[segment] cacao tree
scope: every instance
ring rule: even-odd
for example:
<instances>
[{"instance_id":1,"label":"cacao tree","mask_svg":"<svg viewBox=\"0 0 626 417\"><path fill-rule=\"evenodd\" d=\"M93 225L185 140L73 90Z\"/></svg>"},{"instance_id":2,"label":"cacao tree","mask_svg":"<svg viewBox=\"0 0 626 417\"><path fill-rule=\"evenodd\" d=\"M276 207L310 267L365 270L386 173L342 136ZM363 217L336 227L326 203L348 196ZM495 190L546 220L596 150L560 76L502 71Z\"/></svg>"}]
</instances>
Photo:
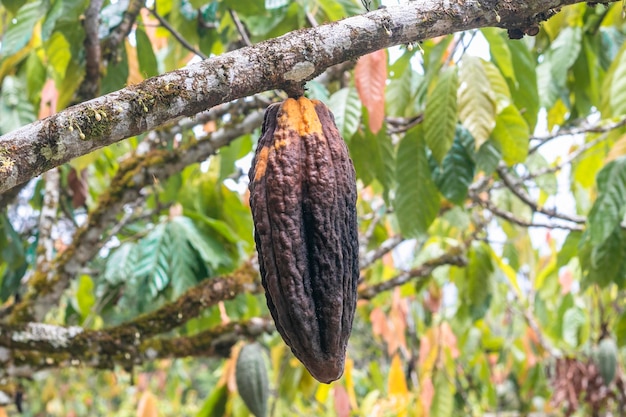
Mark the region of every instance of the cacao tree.
<instances>
[{"instance_id":1,"label":"cacao tree","mask_svg":"<svg viewBox=\"0 0 626 417\"><path fill-rule=\"evenodd\" d=\"M624 2L563 0L483 1L259 0L0 0L0 405L0 415L276 416L291 415L367 416L544 415L621 415L626 405L623 365L626 341L626 157L626 31ZM313 192L300 199L289 181L248 188L270 158L262 149L296 143L307 135L327 139L318 150L353 160L355 172L335 166L336 158L313 158L304 165L302 149L288 148L290 166L274 166L273 179L293 168ZM302 293L288 293L294 275L286 274L266 299L260 273L277 265L296 269L324 279L304 281ZM320 126L295 132L308 115L277 109L301 95L333 113L318 113ZM276 195L289 196L298 229L284 226ZM341 317L316 311L308 301L312 293L335 306ZM273 308L285 317L315 318L309 327L272 319ZM344 374L331 385L317 382L291 353L281 334L307 366L328 382ZM267 213L273 234L253 239ZM339 341L339 349L324 357L327 340ZM257 257L256 245L271 249L272 258ZM274 134L260 141L267 108L266 125ZM332 277L351 291L338 292ZM322 364L330 358L339 361L327 370ZM257 150L256 168L247 176ZM341 193L342 207L331 203Z\"/></svg>"}]
</instances>

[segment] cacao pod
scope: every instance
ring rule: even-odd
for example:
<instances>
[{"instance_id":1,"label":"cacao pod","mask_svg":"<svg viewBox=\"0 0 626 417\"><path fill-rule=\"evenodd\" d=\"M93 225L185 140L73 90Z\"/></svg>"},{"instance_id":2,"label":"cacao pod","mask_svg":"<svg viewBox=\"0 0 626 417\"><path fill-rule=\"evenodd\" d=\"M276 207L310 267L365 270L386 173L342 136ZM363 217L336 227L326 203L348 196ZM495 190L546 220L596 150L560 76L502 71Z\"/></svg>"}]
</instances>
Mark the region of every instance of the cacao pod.
<instances>
[{"instance_id":1,"label":"cacao pod","mask_svg":"<svg viewBox=\"0 0 626 417\"><path fill-rule=\"evenodd\" d=\"M608 385L613 381L618 367L617 359L618 355L618 348L614 339L610 338L604 338L599 343L596 349L596 359L600 374L605 384Z\"/></svg>"},{"instance_id":2,"label":"cacao pod","mask_svg":"<svg viewBox=\"0 0 626 417\"><path fill-rule=\"evenodd\" d=\"M266 417L268 408L267 406L269 394L269 385L266 367L261 346L256 342L243 346L238 356L235 369L235 376L238 392L249 410L256 417Z\"/></svg>"},{"instance_id":3,"label":"cacao pod","mask_svg":"<svg viewBox=\"0 0 626 417\"><path fill-rule=\"evenodd\" d=\"M356 206L356 180L354 168L346 146L338 131L331 111L319 101L301 97L270 105L266 111L262 132L250 172L250 202L255 228L255 240L259 257L260 270L268 306L279 333L295 355L319 382L329 383L339 378L343 372L347 343L351 331L357 296L357 282L359 275Z\"/></svg>"}]
</instances>

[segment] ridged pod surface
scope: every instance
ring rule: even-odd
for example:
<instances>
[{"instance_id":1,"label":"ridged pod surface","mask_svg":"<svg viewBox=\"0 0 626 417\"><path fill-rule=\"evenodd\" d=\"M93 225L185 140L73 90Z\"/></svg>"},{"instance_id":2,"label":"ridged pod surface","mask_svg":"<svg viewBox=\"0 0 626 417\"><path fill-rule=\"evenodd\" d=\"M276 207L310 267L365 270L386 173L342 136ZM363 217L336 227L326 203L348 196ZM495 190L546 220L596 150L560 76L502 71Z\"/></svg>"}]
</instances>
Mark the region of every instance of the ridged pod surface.
<instances>
[{"instance_id":1,"label":"ridged pod surface","mask_svg":"<svg viewBox=\"0 0 626 417\"><path fill-rule=\"evenodd\" d=\"M318 381L328 383L342 377L347 344L352 326L357 296L357 281L359 276L356 207L356 186L355 171L346 146L337 129L332 114L326 106L319 101L301 97L270 105L266 111L262 132L250 172L250 202L255 228L255 239L259 258L260 270L268 306L279 332L294 354Z\"/></svg>"}]
</instances>

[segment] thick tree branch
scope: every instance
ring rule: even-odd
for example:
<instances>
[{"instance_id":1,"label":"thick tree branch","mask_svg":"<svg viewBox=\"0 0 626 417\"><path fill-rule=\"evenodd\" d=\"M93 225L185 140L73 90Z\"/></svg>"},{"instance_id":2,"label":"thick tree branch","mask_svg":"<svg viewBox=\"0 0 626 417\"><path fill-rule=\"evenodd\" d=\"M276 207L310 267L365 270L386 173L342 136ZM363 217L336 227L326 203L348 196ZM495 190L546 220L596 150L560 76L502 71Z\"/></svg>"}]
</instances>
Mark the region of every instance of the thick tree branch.
<instances>
[{"instance_id":1,"label":"thick tree branch","mask_svg":"<svg viewBox=\"0 0 626 417\"><path fill-rule=\"evenodd\" d=\"M192 115L218 104L264 91L279 88L288 89L311 79L331 66L383 48L475 28L495 26L522 30L550 17L554 8L581 2L581 0L528 0L524 2L505 2L490 0L478 2L435 2L428 0L416 0L405 4L379 9L369 13L313 28L292 32L284 36L231 52L154 78L67 109L55 115L29 125L0 137L0 192L5 191L51 168L102 147L149 130L180 117ZM142 3L134 0L131 5Z\"/></svg>"}]
</instances>

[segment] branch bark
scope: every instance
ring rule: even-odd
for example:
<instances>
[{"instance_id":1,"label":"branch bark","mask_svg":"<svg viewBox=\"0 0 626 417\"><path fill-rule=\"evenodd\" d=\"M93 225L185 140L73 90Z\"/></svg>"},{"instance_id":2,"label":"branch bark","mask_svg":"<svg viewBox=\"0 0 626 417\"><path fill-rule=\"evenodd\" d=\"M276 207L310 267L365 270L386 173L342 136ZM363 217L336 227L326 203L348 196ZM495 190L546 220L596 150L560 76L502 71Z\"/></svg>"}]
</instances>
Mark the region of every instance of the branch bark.
<instances>
[{"instance_id":1,"label":"branch bark","mask_svg":"<svg viewBox=\"0 0 626 417\"><path fill-rule=\"evenodd\" d=\"M284 36L224 54L157 77L69 108L55 115L26 126L0 137L0 193L76 157L154 128L183 116L189 116L219 104L267 90L281 88L289 90L316 76L332 65L351 60L379 49L470 29L491 26L503 27L516 32L521 32L552 16L555 8L581 2L581 0L528 0L524 2L504 2L493 0L484 0L480 2L434 2L430 0L416 0L405 4L384 8L329 24L289 33Z\"/></svg>"}]
</instances>

